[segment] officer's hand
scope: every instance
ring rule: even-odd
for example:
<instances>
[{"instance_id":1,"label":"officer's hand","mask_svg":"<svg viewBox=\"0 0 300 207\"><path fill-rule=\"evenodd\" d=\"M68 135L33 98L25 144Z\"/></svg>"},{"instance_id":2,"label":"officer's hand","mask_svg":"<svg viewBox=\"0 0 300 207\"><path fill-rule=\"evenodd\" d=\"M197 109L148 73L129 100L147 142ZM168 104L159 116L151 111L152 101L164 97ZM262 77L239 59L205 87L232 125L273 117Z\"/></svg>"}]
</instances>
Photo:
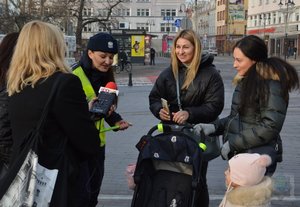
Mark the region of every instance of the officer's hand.
<instances>
[{"instance_id":1,"label":"officer's hand","mask_svg":"<svg viewBox=\"0 0 300 207\"><path fill-rule=\"evenodd\" d=\"M132 124L124 120L122 120L117 122L114 124L119 126L119 130L124 130L128 128L130 126L132 126Z\"/></svg>"},{"instance_id":2,"label":"officer's hand","mask_svg":"<svg viewBox=\"0 0 300 207\"><path fill-rule=\"evenodd\" d=\"M97 100L99 98L95 97L90 101L89 100L88 104L89 111L92 109L93 105Z\"/></svg>"}]
</instances>

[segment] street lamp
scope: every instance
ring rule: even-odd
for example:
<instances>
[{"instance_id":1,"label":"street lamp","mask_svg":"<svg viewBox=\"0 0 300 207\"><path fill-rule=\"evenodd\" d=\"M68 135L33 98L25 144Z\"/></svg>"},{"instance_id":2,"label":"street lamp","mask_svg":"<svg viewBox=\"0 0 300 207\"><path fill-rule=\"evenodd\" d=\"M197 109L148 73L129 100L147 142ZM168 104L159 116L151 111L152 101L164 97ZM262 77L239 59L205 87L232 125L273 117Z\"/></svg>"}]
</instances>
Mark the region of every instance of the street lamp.
<instances>
[{"instance_id":1,"label":"street lamp","mask_svg":"<svg viewBox=\"0 0 300 207\"><path fill-rule=\"evenodd\" d=\"M170 21L173 20L173 16L164 16L164 21L167 21L167 26L165 27L167 32L167 39L166 37L167 41L167 48L168 52L170 52L169 37L172 25L171 27L170 25Z\"/></svg>"},{"instance_id":2,"label":"street lamp","mask_svg":"<svg viewBox=\"0 0 300 207\"><path fill-rule=\"evenodd\" d=\"M187 29L187 11L188 13L186 5L182 3L181 5L180 3L180 7L179 11L180 13L185 12L185 29Z\"/></svg>"},{"instance_id":3,"label":"street lamp","mask_svg":"<svg viewBox=\"0 0 300 207\"><path fill-rule=\"evenodd\" d=\"M149 26L149 31L148 29L149 33L151 33L151 26L155 26L155 23L153 19L148 19L146 25Z\"/></svg>"},{"instance_id":4,"label":"street lamp","mask_svg":"<svg viewBox=\"0 0 300 207\"><path fill-rule=\"evenodd\" d=\"M287 26L288 28L288 22L289 14L293 13L294 12L294 8L295 4L293 0L284 0L284 5L282 0L280 0L279 4L278 5L280 9L279 10L280 12L284 14L285 20L285 29L284 46L284 58L286 61L287 55L287 50L288 48L287 43L288 31ZM284 6L285 4L285 8Z\"/></svg>"},{"instance_id":5,"label":"street lamp","mask_svg":"<svg viewBox=\"0 0 300 207\"><path fill-rule=\"evenodd\" d=\"M270 20L270 14L266 14L264 13L260 15L260 20L263 21L263 37L265 40L265 36L266 22L268 20Z\"/></svg>"}]
</instances>

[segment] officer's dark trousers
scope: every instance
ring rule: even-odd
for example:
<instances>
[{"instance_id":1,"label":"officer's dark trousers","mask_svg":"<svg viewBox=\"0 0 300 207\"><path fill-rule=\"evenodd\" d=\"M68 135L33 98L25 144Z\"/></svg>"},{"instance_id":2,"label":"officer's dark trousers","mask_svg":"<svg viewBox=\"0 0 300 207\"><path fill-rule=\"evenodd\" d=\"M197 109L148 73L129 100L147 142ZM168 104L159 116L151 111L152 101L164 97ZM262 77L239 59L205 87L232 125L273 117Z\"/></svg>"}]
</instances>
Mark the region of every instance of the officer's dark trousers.
<instances>
[{"instance_id":1,"label":"officer's dark trousers","mask_svg":"<svg viewBox=\"0 0 300 207\"><path fill-rule=\"evenodd\" d=\"M81 167L79 179L81 184L81 186L85 186L84 188L78 189L78 198L77 207L94 207L97 205L98 201L98 197L100 190L104 174L104 169L105 151L105 147L101 147L98 154L95 159L92 159L82 164Z\"/></svg>"}]
</instances>

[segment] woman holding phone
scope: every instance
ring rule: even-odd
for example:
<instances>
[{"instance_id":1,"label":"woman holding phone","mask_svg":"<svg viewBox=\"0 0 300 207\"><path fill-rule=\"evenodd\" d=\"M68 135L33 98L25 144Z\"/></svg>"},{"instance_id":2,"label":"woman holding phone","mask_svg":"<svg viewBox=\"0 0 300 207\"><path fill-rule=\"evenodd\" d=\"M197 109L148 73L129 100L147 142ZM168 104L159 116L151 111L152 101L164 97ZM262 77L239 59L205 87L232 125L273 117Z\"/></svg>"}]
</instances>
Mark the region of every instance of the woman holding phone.
<instances>
[{"instance_id":1,"label":"woman holding phone","mask_svg":"<svg viewBox=\"0 0 300 207\"><path fill-rule=\"evenodd\" d=\"M150 109L154 116L164 122L178 124L182 124L186 123L195 124L202 122L208 123L216 120L223 109L224 105L224 87L222 79L219 73L213 64L214 56L207 54L201 56L201 44L199 39L193 30L183 30L179 32L174 41L171 53L171 65L162 72L157 79L149 95ZM202 170L201 174L204 188L200 190L200 193L197 197L197 206L209 207L209 199L206 181L206 176L208 161L203 161ZM162 98L168 102L169 111L162 105Z\"/></svg>"}]
</instances>

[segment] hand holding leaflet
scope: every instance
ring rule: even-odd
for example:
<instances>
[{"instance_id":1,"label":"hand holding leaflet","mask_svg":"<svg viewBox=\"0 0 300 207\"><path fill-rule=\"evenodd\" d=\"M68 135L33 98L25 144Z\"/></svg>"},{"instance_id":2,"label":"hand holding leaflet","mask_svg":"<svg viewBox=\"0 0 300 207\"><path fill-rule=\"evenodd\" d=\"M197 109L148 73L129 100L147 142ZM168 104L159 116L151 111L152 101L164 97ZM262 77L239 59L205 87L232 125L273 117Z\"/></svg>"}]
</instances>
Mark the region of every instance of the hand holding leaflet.
<instances>
[{"instance_id":1,"label":"hand holding leaflet","mask_svg":"<svg viewBox=\"0 0 300 207\"><path fill-rule=\"evenodd\" d=\"M117 129L121 128L120 127L119 125L115 125L115 126L104 128L99 131L101 132L105 132ZM132 126L132 123L128 123L129 126Z\"/></svg>"}]
</instances>

